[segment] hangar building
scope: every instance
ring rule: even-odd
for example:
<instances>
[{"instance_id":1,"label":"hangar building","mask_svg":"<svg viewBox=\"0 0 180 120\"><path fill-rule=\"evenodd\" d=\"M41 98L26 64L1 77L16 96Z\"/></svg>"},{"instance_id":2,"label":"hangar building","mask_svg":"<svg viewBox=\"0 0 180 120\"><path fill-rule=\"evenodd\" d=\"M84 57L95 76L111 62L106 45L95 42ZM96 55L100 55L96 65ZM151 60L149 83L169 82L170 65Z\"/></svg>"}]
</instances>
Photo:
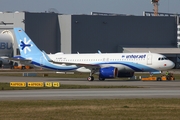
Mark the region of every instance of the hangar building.
<instances>
[{"instance_id":1,"label":"hangar building","mask_svg":"<svg viewBox=\"0 0 180 120\"><path fill-rule=\"evenodd\" d=\"M55 53L60 51L66 53L74 53L78 52L83 53L94 53L99 50L106 53L119 52L146 52L150 51L152 52L164 54L176 63L176 67L179 67L180 61L180 48L178 48L180 45L180 39L178 39L180 36L180 25L178 28L179 22L179 15L171 16L160 16L156 17L152 16L135 16L131 15L105 14L78 15L66 15L55 13L45 13L15 12L0 12L0 32L7 30L13 33L13 27L20 27L24 29L29 36L40 49L46 51L46 53ZM13 49L14 47L13 55L18 55L19 53L17 43L13 41Z\"/></svg>"}]
</instances>

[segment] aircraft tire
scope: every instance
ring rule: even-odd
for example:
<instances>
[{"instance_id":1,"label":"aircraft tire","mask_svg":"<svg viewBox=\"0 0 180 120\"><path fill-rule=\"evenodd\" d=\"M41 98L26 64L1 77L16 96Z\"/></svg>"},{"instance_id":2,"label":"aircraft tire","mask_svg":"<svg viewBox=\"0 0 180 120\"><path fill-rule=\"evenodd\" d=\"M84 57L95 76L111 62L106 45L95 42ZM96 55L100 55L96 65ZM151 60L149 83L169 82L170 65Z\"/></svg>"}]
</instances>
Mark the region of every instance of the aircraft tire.
<instances>
[{"instance_id":1,"label":"aircraft tire","mask_svg":"<svg viewBox=\"0 0 180 120\"><path fill-rule=\"evenodd\" d=\"M3 62L1 60L0 63L0 67L2 67Z\"/></svg>"},{"instance_id":2,"label":"aircraft tire","mask_svg":"<svg viewBox=\"0 0 180 120\"><path fill-rule=\"evenodd\" d=\"M161 81L161 78L159 77L158 76L157 81Z\"/></svg>"},{"instance_id":3,"label":"aircraft tire","mask_svg":"<svg viewBox=\"0 0 180 120\"><path fill-rule=\"evenodd\" d=\"M94 77L92 76L90 76L86 79L89 81L93 81L94 79Z\"/></svg>"},{"instance_id":4,"label":"aircraft tire","mask_svg":"<svg viewBox=\"0 0 180 120\"><path fill-rule=\"evenodd\" d=\"M104 78L99 77L100 82L101 81L104 81L106 79Z\"/></svg>"},{"instance_id":5,"label":"aircraft tire","mask_svg":"<svg viewBox=\"0 0 180 120\"><path fill-rule=\"evenodd\" d=\"M25 68L25 66L22 66L22 70L26 69Z\"/></svg>"}]
</instances>

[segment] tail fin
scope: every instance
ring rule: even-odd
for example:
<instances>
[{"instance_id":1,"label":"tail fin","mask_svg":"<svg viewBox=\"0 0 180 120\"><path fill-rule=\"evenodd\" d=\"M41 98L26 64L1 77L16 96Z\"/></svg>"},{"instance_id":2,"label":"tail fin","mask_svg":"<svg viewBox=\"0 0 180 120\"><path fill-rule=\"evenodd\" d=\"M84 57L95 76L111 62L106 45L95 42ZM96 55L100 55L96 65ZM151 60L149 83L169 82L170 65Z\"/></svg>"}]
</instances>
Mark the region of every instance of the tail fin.
<instances>
[{"instance_id":1,"label":"tail fin","mask_svg":"<svg viewBox=\"0 0 180 120\"><path fill-rule=\"evenodd\" d=\"M25 58L30 57L32 57L34 55L42 54L38 47L37 47L29 37L24 31L22 28L14 28L14 32L16 37L16 41L17 41L21 56Z\"/></svg>"},{"instance_id":2,"label":"tail fin","mask_svg":"<svg viewBox=\"0 0 180 120\"><path fill-rule=\"evenodd\" d=\"M60 71L68 70L72 70L77 69L76 65L75 67L69 66L70 67L66 66L65 66L54 64L48 61L52 61L48 55L43 51L40 51L39 49L28 36L24 31L23 29L19 28L14 28L14 32L16 37L16 40L18 44L18 46L20 50L21 57L26 59L30 60L30 64L34 64L33 65L49 69L56 70L62 70Z\"/></svg>"}]
</instances>

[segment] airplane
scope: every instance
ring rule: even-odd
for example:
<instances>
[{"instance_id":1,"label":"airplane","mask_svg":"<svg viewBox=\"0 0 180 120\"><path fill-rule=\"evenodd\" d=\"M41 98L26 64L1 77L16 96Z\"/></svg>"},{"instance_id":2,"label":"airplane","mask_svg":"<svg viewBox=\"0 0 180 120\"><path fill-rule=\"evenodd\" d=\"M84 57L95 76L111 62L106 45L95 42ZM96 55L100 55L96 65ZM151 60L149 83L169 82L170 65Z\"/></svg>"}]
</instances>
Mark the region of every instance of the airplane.
<instances>
[{"instance_id":1,"label":"airplane","mask_svg":"<svg viewBox=\"0 0 180 120\"><path fill-rule=\"evenodd\" d=\"M93 74L99 74L99 80L103 81L104 80L109 78L124 77L132 77L134 76L134 72L143 72L158 73L160 74L162 70L167 70L172 69L175 65L173 62L168 59L163 55L156 53L150 53L152 52L144 53L105 53L75 54L66 54L59 52L61 53L51 54L47 54L43 51L40 51L39 49L24 31L22 28L14 28L14 31L20 52L21 56L19 57L27 62L27 63L32 64L36 66L45 68L58 71L68 71L87 72L91 74L87 77L88 82L89 81L93 81L94 79Z\"/></svg>"}]
</instances>

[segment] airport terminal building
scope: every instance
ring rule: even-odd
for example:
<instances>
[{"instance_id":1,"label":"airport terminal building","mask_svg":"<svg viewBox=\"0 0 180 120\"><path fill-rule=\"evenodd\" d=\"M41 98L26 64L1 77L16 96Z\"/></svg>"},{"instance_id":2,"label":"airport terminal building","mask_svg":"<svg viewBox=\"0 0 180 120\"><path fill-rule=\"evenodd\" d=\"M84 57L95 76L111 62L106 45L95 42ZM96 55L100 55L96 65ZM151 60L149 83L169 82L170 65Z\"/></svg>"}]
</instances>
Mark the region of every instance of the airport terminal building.
<instances>
[{"instance_id":1,"label":"airport terminal building","mask_svg":"<svg viewBox=\"0 0 180 120\"><path fill-rule=\"evenodd\" d=\"M55 13L48 13L44 12L42 13L20 12L0 12L0 32L3 33L12 34L13 48L13 55L18 55L19 53L17 43L13 40L15 40L13 29L15 27L20 27L24 29L29 36L39 48L47 53L54 53L58 52L71 53L95 53L99 50L104 53L137 52L151 52L160 53L165 55L176 63L176 68L180 68L180 22L178 14L172 15L165 14L157 17L149 15L137 16L130 15L112 14L91 13L91 15L67 15Z\"/></svg>"}]
</instances>

